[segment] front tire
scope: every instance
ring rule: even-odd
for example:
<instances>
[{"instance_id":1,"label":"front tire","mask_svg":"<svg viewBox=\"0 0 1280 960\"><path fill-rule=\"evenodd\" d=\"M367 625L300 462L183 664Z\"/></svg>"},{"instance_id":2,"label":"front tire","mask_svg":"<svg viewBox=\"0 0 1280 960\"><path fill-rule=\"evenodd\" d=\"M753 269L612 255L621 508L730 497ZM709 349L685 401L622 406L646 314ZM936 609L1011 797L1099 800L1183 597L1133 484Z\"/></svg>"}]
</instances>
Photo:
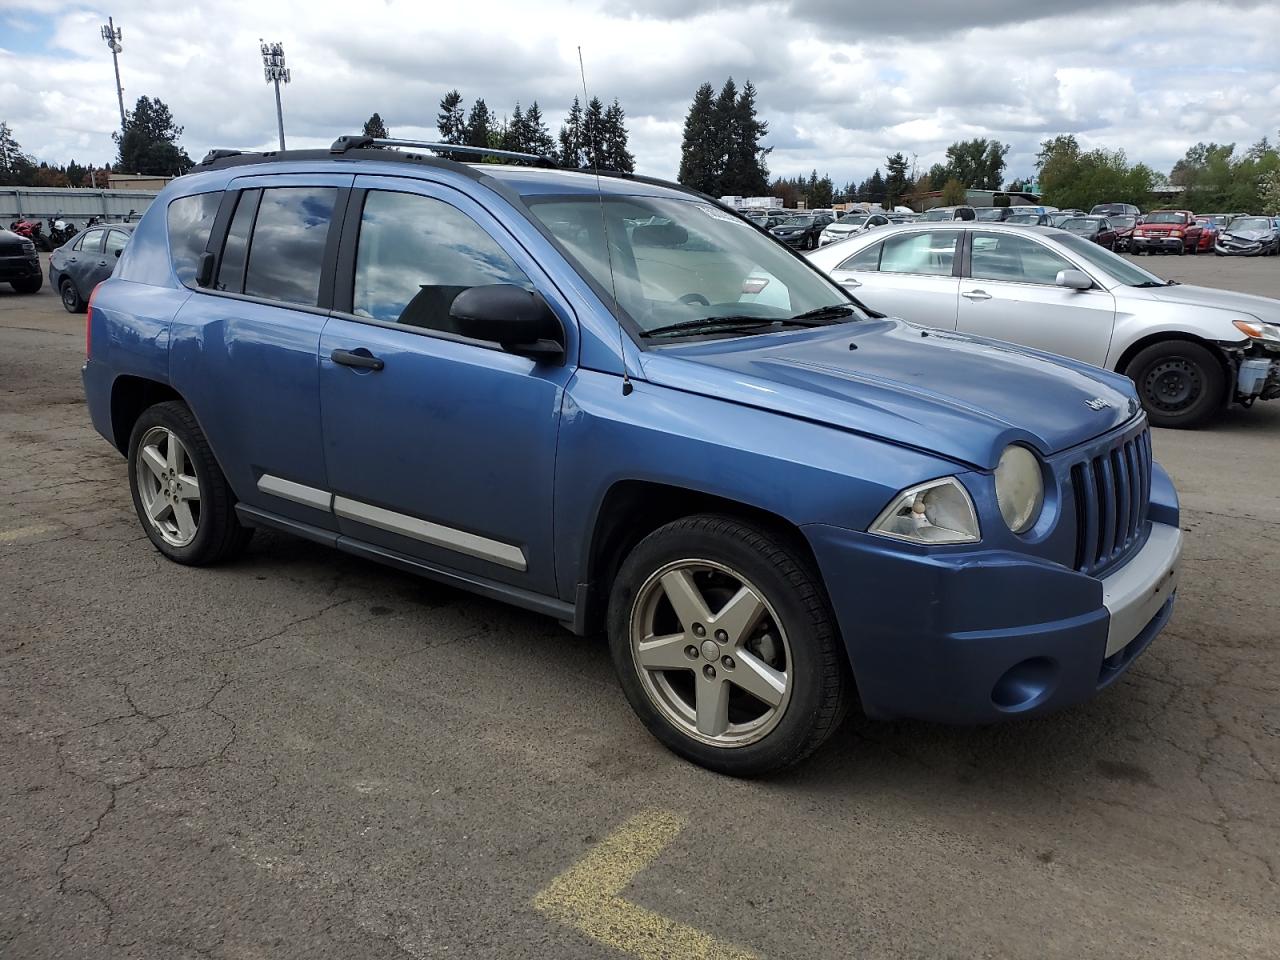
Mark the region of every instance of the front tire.
<instances>
[{"instance_id":1,"label":"front tire","mask_svg":"<svg viewBox=\"0 0 1280 960\"><path fill-rule=\"evenodd\" d=\"M631 705L650 732L675 753L706 768L732 776L759 776L783 769L811 755L836 729L848 708L852 684L832 612L819 577L801 551L785 539L756 526L727 517L700 515L671 522L650 534L629 553L613 584L608 615L610 648L620 683Z\"/></svg>"},{"instance_id":2,"label":"front tire","mask_svg":"<svg viewBox=\"0 0 1280 960\"><path fill-rule=\"evenodd\" d=\"M1125 372L1136 384L1140 398L1151 423L1156 426L1174 428L1193 428L1205 424L1224 404L1225 374L1217 358L1207 347L1190 341L1174 340L1154 344L1141 350L1126 367Z\"/></svg>"},{"instance_id":3,"label":"front tire","mask_svg":"<svg viewBox=\"0 0 1280 960\"><path fill-rule=\"evenodd\" d=\"M129 480L135 509L146 534L160 552L177 563L199 566L212 564L232 558L245 548L253 532L240 524L234 510L235 498L192 412L182 402L168 401L146 409L133 427L128 448Z\"/></svg>"}]
</instances>

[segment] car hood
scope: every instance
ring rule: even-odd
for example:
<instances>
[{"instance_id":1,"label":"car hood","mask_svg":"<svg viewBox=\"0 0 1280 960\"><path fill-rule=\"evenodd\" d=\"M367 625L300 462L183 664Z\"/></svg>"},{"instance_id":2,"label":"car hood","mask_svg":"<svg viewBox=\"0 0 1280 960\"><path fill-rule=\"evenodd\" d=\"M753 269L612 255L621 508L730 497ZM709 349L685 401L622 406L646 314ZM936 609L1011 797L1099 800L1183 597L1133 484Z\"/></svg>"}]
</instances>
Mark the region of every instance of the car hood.
<instances>
[{"instance_id":1,"label":"car hood","mask_svg":"<svg viewBox=\"0 0 1280 960\"><path fill-rule=\"evenodd\" d=\"M1023 442L1048 455L1086 441L1131 420L1140 411L1130 380L1095 367L990 340L918 327L896 319L862 321L798 332L687 343L647 352L641 361L646 379L657 384L770 410L897 443L980 468L993 469L1007 443Z\"/></svg>"},{"instance_id":2,"label":"car hood","mask_svg":"<svg viewBox=\"0 0 1280 960\"><path fill-rule=\"evenodd\" d=\"M858 225L833 223L828 225L825 230L832 233L845 233L854 232L863 229Z\"/></svg>"},{"instance_id":3,"label":"car hood","mask_svg":"<svg viewBox=\"0 0 1280 960\"><path fill-rule=\"evenodd\" d=\"M1137 226L1135 229L1153 232L1165 232L1175 230L1185 230L1194 225L1171 223L1144 223Z\"/></svg>"},{"instance_id":4,"label":"car hood","mask_svg":"<svg viewBox=\"0 0 1280 960\"><path fill-rule=\"evenodd\" d=\"M1275 231L1267 229L1232 230L1229 228L1220 233L1220 239L1237 239L1252 242L1256 242L1270 239Z\"/></svg>"},{"instance_id":5,"label":"car hood","mask_svg":"<svg viewBox=\"0 0 1280 960\"><path fill-rule=\"evenodd\" d=\"M1157 300L1240 312L1266 322L1280 324L1280 300L1254 295L1213 288L1179 284L1172 286L1143 289L1142 292Z\"/></svg>"}]
</instances>

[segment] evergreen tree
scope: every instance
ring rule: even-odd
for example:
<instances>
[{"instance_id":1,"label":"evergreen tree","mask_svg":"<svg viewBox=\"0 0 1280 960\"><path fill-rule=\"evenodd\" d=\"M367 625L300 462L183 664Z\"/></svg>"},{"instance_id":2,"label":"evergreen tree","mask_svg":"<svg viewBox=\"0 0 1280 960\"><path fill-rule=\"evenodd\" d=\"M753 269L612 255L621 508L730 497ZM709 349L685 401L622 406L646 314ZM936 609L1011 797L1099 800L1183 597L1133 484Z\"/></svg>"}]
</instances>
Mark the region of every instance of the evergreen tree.
<instances>
[{"instance_id":1,"label":"evergreen tree","mask_svg":"<svg viewBox=\"0 0 1280 960\"><path fill-rule=\"evenodd\" d=\"M885 182L879 168L876 168L866 186L865 199L871 202L883 202L885 198Z\"/></svg>"},{"instance_id":2,"label":"evergreen tree","mask_svg":"<svg viewBox=\"0 0 1280 960\"><path fill-rule=\"evenodd\" d=\"M520 104L517 100L510 120L505 126L504 133L500 145L500 149L518 152L528 152L528 147L527 143L528 139L525 117Z\"/></svg>"},{"instance_id":3,"label":"evergreen tree","mask_svg":"<svg viewBox=\"0 0 1280 960\"><path fill-rule=\"evenodd\" d=\"M606 169L626 173L634 172L634 157L628 149L628 135L625 123L625 114L616 98L604 112L602 129L603 147L603 161Z\"/></svg>"},{"instance_id":4,"label":"evergreen tree","mask_svg":"<svg viewBox=\"0 0 1280 960\"><path fill-rule=\"evenodd\" d=\"M768 171L764 159L772 148L761 147L760 141L768 133L768 123L758 119L756 111L756 89L748 79L736 100L729 140L729 150L721 189L728 195L760 196L768 189Z\"/></svg>"},{"instance_id":5,"label":"evergreen tree","mask_svg":"<svg viewBox=\"0 0 1280 960\"><path fill-rule=\"evenodd\" d=\"M561 127L559 134L559 157L562 167L583 169L587 166L587 155L583 135L583 112L579 99L575 96L565 123Z\"/></svg>"},{"instance_id":6,"label":"evergreen tree","mask_svg":"<svg viewBox=\"0 0 1280 960\"><path fill-rule=\"evenodd\" d=\"M7 123L0 121L0 183L7 184L24 185L29 183L36 169L34 161L24 151L13 135Z\"/></svg>"},{"instance_id":7,"label":"evergreen tree","mask_svg":"<svg viewBox=\"0 0 1280 960\"><path fill-rule=\"evenodd\" d=\"M589 169L605 169L603 146L604 108L598 97L593 96L583 114L582 125L582 139L586 161L584 166Z\"/></svg>"},{"instance_id":8,"label":"evergreen tree","mask_svg":"<svg viewBox=\"0 0 1280 960\"><path fill-rule=\"evenodd\" d=\"M903 153L899 152L886 158L886 167L888 174L885 180L885 197L884 204L885 208L891 210L899 203L909 184L908 171L908 162Z\"/></svg>"},{"instance_id":9,"label":"evergreen tree","mask_svg":"<svg viewBox=\"0 0 1280 960\"><path fill-rule=\"evenodd\" d=\"M66 173L69 185L73 187L80 187L84 186L87 178L87 170L73 159L67 164Z\"/></svg>"},{"instance_id":10,"label":"evergreen tree","mask_svg":"<svg viewBox=\"0 0 1280 960\"><path fill-rule=\"evenodd\" d=\"M378 139L385 139L391 137L382 119L378 113L374 112L364 124L362 132L364 136L372 137Z\"/></svg>"},{"instance_id":11,"label":"evergreen tree","mask_svg":"<svg viewBox=\"0 0 1280 960\"><path fill-rule=\"evenodd\" d=\"M494 119L490 113L485 102L482 98L477 98L471 109L467 120L464 141L467 145L481 147L490 147L490 129Z\"/></svg>"},{"instance_id":12,"label":"evergreen tree","mask_svg":"<svg viewBox=\"0 0 1280 960\"><path fill-rule=\"evenodd\" d=\"M735 134L738 94L735 82L729 76L715 101L713 108L712 142L715 155L716 189L712 196L731 195L745 195L740 191L733 189L737 182L736 171L730 171L730 161L735 152Z\"/></svg>"},{"instance_id":13,"label":"evergreen tree","mask_svg":"<svg viewBox=\"0 0 1280 960\"><path fill-rule=\"evenodd\" d=\"M543 156L554 158L556 154L556 145L543 118L537 101L533 101L524 116L524 124L526 140L526 147L529 152Z\"/></svg>"},{"instance_id":14,"label":"evergreen tree","mask_svg":"<svg viewBox=\"0 0 1280 960\"><path fill-rule=\"evenodd\" d=\"M176 142L185 128L176 124L166 104L160 98L138 97L133 111L127 113L123 132L112 134L119 151L117 164L125 172L174 177L183 173L192 165L191 159Z\"/></svg>"},{"instance_id":15,"label":"evergreen tree","mask_svg":"<svg viewBox=\"0 0 1280 960\"><path fill-rule=\"evenodd\" d=\"M679 183L691 188L718 197L719 178L714 142L715 112L713 87L710 83L703 83L696 91L684 124L681 161L678 176Z\"/></svg>"},{"instance_id":16,"label":"evergreen tree","mask_svg":"<svg viewBox=\"0 0 1280 960\"><path fill-rule=\"evenodd\" d=\"M463 144L466 140L466 121L460 93L456 89L448 92L440 102L437 125L441 142L452 144ZM445 152L443 156L455 159L461 156Z\"/></svg>"}]
</instances>

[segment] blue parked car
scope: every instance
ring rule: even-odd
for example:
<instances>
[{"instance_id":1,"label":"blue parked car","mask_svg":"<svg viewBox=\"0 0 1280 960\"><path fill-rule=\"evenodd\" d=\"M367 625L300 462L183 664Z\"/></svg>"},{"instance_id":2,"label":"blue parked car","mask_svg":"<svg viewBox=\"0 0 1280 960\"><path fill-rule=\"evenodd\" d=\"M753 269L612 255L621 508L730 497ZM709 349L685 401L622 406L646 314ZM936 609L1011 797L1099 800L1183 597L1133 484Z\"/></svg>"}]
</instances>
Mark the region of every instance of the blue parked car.
<instances>
[{"instance_id":1,"label":"blue parked car","mask_svg":"<svg viewBox=\"0 0 1280 960\"><path fill-rule=\"evenodd\" d=\"M870 312L790 249L699 193L648 178L439 159L364 138L342 138L329 150L213 155L158 196L90 306L83 378L94 427L125 456L141 526L160 553L199 566L233 558L257 527L275 528L552 616L579 634L606 632L622 689L647 728L674 751L708 768L735 775L765 774L811 754L855 703L871 715L979 724L1079 704L1113 682L1164 627L1172 610L1181 544L1176 492L1152 456L1148 425L1127 377L1002 343L922 328Z\"/></svg>"}]
</instances>

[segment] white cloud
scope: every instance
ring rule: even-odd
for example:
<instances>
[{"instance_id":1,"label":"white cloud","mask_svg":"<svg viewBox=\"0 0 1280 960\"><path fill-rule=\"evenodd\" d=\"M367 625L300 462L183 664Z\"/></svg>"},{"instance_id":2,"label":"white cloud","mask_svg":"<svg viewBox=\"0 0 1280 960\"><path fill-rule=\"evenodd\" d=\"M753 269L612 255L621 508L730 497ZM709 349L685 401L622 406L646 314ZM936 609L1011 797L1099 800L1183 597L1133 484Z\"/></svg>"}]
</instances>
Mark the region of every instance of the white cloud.
<instances>
[{"instance_id":1,"label":"white cloud","mask_svg":"<svg viewBox=\"0 0 1280 960\"><path fill-rule=\"evenodd\" d=\"M1029 173L1039 140L1057 133L1075 132L1084 144L1126 149L1131 157L1165 170L1196 140L1249 142L1276 133L1280 72L1273 41L1280 35L1280 4L1241 0L1119 5L1102 0L1068 4L1035 0L905 0L873 10L838 0L727 3L720 0L487 0L482 6L388 0L356 6L323 0L180 6L135 0L113 0L112 12L125 31L121 70L127 104L143 93L163 98L185 129L183 143L195 158L212 146L273 147L274 102L261 74L257 38L284 41L294 78L283 94L290 145L319 146L358 127L376 109L396 134L432 137L439 98L451 87L503 114L536 98L555 129L573 96L581 94L576 47L582 45L591 93L620 100L628 114L633 149L642 173L674 177L684 113L698 83L753 79L769 130L774 173L828 172L837 180L862 179L896 149L915 155L923 168L940 159L948 143L960 137L991 136L1011 144L1009 174ZM51 161L110 159L118 120L110 58L97 29L106 18L72 0L6 0L5 31L0 36L0 112L28 151Z\"/></svg>"}]
</instances>

